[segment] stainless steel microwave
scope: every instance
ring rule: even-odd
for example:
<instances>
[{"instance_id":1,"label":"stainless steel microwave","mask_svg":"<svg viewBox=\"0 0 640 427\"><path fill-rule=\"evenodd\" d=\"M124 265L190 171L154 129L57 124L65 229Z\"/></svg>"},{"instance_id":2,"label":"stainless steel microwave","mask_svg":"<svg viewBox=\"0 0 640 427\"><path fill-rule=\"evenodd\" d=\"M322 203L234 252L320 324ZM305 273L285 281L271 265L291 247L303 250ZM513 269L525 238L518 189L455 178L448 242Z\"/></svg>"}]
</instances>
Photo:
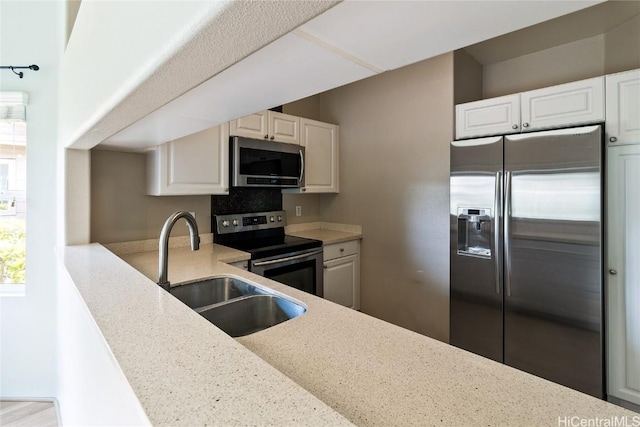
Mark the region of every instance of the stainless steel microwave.
<instances>
[{"instance_id":1,"label":"stainless steel microwave","mask_svg":"<svg viewBox=\"0 0 640 427\"><path fill-rule=\"evenodd\" d=\"M296 188L304 186L304 147L298 145L235 136L230 138L230 166L232 187L259 187Z\"/></svg>"}]
</instances>

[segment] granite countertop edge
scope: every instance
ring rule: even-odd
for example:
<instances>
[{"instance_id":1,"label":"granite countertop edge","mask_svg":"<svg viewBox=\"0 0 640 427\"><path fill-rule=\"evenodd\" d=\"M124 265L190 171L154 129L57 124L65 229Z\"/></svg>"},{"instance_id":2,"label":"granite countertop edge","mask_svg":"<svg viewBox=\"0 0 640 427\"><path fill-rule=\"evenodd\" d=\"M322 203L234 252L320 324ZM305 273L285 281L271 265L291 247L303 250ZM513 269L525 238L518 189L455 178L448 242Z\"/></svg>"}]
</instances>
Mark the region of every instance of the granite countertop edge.
<instances>
[{"instance_id":1,"label":"granite countertop edge","mask_svg":"<svg viewBox=\"0 0 640 427\"><path fill-rule=\"evenodd\" d=\"M639 414L454 347L447 344L224 263L248 258L248 254L211 243L194 252L187 247L171 248L169 256L169 279L176 283L224 274L240 277L294 298L308 307L305 314L268 329L234 340L155 285L158 252L152 251L123 255L121 259L98 244L65 248L65 265L153 424L165 424L175 412L182 414L185 424L204 424L216 416L216 423L226 420L233 424L275 424L338 425L350 422L360 425L556 425L561 417L598 418L625 417L630 420ZM147 343L150 348L131 347L121 334L136 340L146 329L145 324L130 318L133 307L143 306L151 329L170 325L168 343ZM209 386L190 374L201 369L222 376L219 392L242 400L212 407L223 412L214 415L211 409L211 394L203 393ZM179 401L167 408L163 387L154 387L159 375L177 375L173 380L185 386L178 395L187 406L193 407L195 398L201 410L196 414L184 414ZM244 418L234 419L246 401L259 402L254 414L243 414ZM179 377L167 361L177 359L188 371ZM268 402L260 402L259 393L274 395ZM249 379L242 373L257 369L258 376ZM215 348L219 358L208 355L205 348ZM119 272L96 280L104 270ZM112 289L121 290L124 295L114 299ZM229 354L236 359L234 366L228 365ZM310 228L305 231L326 229Z\"/></svg>"},{"instance_id":2,"label":"granite countertop edge","mask_svg":"<svg viewBox=\"0 0 640 427\"><path fill-rule=\"evenodd\" d=\"M289 225L285 227L286 234L293 236L319 240L323 241L323 245L327 245L355 240L359 240L363 238L362 225L354 225L334 223L324 222L313 222L311 223L306 223Z\"/></svg>"}]
</instances>

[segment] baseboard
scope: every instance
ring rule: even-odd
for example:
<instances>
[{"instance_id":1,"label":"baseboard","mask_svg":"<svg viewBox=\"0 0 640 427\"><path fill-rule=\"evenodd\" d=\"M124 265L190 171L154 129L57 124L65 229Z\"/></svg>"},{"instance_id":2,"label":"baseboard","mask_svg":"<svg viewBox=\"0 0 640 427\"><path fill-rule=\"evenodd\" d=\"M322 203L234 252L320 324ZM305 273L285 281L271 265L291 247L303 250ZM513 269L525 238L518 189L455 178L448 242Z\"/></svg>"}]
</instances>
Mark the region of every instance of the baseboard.
<instances>
[{"instance_id":1,"label":"baseboard","mask_svg":"<svg viewBox=\"0 0 640 427\"><path fill-rule=\"evenodd\" d=\"M636 412L640 414L640 405L620 399L609 395L607 399L608 401L617 405Z\"/></svg>"}]
</instances>

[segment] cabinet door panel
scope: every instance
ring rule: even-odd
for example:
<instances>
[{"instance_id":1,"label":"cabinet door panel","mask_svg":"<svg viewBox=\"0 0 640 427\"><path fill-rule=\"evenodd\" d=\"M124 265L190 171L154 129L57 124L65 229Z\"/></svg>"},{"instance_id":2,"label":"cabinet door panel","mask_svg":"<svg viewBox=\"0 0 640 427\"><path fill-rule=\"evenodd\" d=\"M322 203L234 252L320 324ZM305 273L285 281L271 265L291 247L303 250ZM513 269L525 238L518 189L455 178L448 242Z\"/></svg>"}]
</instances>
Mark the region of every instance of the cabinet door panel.
<instances>
[{"instance_id":1,"label":"cabinet door panel","mask_svg":"<svg viewBox=\"0 0 640 427\"><path fill-rule=\"evenodd\" d=\"M354 308L354 288L357 278L357 255L351 255L323 263L325 267L324 276L324 298L347 307Z\"/></svg>"},{"instance_id":2,"label":"cabinet door panel","mask_svg":"<svg viewBox=\"0 0 640 427\"><path fill-rule=\"evenodd\" d=\"M604 121L604 81L603 77L594 78L522 93L521 97L522 131L529 131L547 128L568 126L576 124L599 122Z\"/></svg>"},{"instance_id":3,"label":"cabinet door panel","mask_svg":"<svg viewBox=\"0 0 640 427\"><path fill-rule=\"evenodd\" d=\"M520 112L519 95L517 94L462 104L456 105L456 139L488 135L493 135L514 133L520 131Z\"/></svg>"},{"instance_id":4,"label":"cabinet door panel","mask_svg":"<svg viewBox=\"0 0 640 427\"><path fill-rule=\"evenodd\" d=\"M234 120L230 122L230 135L235 136L242 136L251 138L264 139L268 137L268 111L264 111L253 114Z\"/></svg>"},{"instance_id":5,"label":"cabinet door panel","mask_svg":"<svg viewBox=\"0 0 640 427\"><path fill-rule=\"evenodd\" d=\"M638 261L640 257L640 225L636 216L640 209L640 143L626 146L611 146L607 148L608 164L607 180L608 200L607 245L606 249L609 273L606 280L608 300L607 320L608 326L608 394L640 406L640 336L640 265Z\"/></svg>"},{"instance_id":6,"label":"cabinet door panel","mask_svg":"<svg viewBox=\"0 0 640 427\"><path fill-rule=\"evenodd\" d=\"M636 143L640 142L640 69L628 72L620 73L606 76L606 124L607 142L620 144L629 143Z\"/></svg>"},{"instance_id":7,"label":"cabinet door panel","mask_svg":"<svg viewBox=\"0 0 640 427\"><path fill-rule=\"evenodd\" d=\"M220 184L222 176L219 162L213 162L212 160L219 158L219 144L215 143L217 139L217 131L212 132L206 131L196 136L182 140L171 141L167 143L167 165L168 169L167 180L167 185L172 186L181 185ZM215 137L212 141L211 136Z\"/></svg>"},{"instance_id":8,"label":"cabinet door panel","mask_svg":"<svg viewBox=\"0 0 640 427\"><path fill-rule=\"evenodd\" d=\"M300 137L299 133L300 121L299 117L289 115L277 112L269 111L269 139L280 142L296 144L300 144Z\"/></svg>"},{"instance_id":9,"label":"cabinet door panel","mask_svg":"<svg viewBox=\"0 0 640 427\"><path fill-rule=\"evenodd\" d=\"M209 194L228 194L228 125L224 124L163 144L157 148L155 152L149 153L147 184L147 193L151 195L186 195Z\"/></svg>"},{"instance_id":10,"label":"cabinet door panel","mask_svg":"<svg viewBox=\"0 0 640 427\"><path fill-rule=\"evenodd\" d=\"M325 193L334 192L338 192L338 126L306 119L301 119L302 136L301 143L305 148L305 187L307 192L321 192Z\"/></svg>"}]
</instances>

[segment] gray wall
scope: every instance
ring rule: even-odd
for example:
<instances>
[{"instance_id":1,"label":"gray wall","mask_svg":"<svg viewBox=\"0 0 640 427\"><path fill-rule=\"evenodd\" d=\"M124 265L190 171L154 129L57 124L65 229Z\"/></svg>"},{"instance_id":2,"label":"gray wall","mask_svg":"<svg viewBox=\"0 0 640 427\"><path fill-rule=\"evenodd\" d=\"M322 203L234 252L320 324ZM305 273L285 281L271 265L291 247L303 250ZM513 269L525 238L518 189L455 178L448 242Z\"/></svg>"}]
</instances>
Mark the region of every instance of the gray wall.
<instances>
[{"instance_id":1,"label":"gray wall","mask_svg":"<svg viewBox=\"0 0 640 427\"><path fill-rule=\"evenodd\" d=\"M640 68L640 14L606 33L499 62L485 65L483 69L483 97L488 98L540 88L637 68Z\"/></svg>"},{"instance_id":2,"label":"gray wall","mask_svg":"<svg viewBox=\"0 0 640 427\"><path fill-rule=\"evenodd\" d=\"M483 98L482 88L483 82L483 66L473 58L473 57L463 50L458 50L454 52L454 103L457 104L475 101Z\"/></svg>"},{"instance_id":3,"label":"gray wall","mask_svg":"<svg viewBox=\"0 0 640 427\"><path fill-rule=\"evenodd\" d=\"M361 273L361 309L366 313L441 340L448 341L449 286L448 221L449 143L453 136L453 52L342 87L317 96L318 109L312 118L340 124L340 195L319 195L319 209L322 220L363 225L365 237L362 242ZM285 106L284 111L292 113L304 110L313 113L310 100Z\"/></svg>"},{"instance_id":4,"label":"gray wall","mask_svg":"<svg viewBox=\"0 0 640 427\"><path fill-rule=\"evenodd\" d=\"M93 150L91 154L91 241L103 243L122 242L158 238L164 221L172 213L178 210L195 211L200 234L210 233L211 228L211 196L146 196L146 176L145 155L140 153L129 153L109 151ZM188 229L182 222L174 227L171 236L188 235Z\"/></svg>"}]
</instances>

